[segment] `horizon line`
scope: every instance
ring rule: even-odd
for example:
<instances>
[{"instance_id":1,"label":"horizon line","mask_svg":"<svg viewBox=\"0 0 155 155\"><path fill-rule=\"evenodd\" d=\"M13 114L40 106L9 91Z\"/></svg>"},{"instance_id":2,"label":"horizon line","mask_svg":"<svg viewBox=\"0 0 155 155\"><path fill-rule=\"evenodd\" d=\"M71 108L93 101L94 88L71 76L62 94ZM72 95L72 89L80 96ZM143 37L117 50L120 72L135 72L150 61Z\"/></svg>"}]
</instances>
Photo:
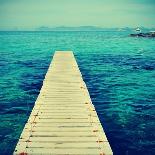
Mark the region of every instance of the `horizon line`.
<instances>
[{"instance_id":1,"label":"horizon line","mask_svg":"<svg viewBox=\"0 0 155 155\"><path fill-rule=\"evenodd\" d=\"M94 31L98 29L98 30L107 29L134 29L138 27L140 28L149 29L155 29L155 26L153 27L140 26L134 27L130 26L118 27L106 27L96 26L88 25L84 26L80 25L82 26L57 26L51 27L53 26L49 27L51 26L41 26L33 28L27 28L29 27L25 28L16 27L10 28L0 28L0 31L61 31L61 29L68 29L65 31L69 31L70 28L71 30L72 31L80 31L90 29L87 31ZM72 29L76 28L75 29L75 30ZM77 30L80 29L82 30Z\"/></svg>"}]
</instances>

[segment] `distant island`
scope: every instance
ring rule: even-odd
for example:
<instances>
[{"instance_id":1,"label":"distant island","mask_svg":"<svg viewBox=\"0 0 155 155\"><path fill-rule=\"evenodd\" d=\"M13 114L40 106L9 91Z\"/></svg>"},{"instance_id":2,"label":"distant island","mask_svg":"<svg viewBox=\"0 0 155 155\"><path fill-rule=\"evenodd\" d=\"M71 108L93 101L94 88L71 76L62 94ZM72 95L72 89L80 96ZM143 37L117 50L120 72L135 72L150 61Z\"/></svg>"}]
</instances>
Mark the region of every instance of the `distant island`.
<instances>
[{"instance_id":1,"label":"distant island","mask_svg":"<svg viewBox=\"0 0 155 155\"><path fill-rule=\"evenodd\" d=\"M20 28L16 27L11 29L1 29L0 31L126 31L131 32L135 30L135 28L128 27L124 27L120 28L119 27L113 28L106 28L95 26L75 26L77 27L71 26L63 26L53 27L43 26L39 26L41 27L33 28L22 28L18 27ZM142 31L143 32L155 31L155 28L150 28L140 27L140 28Z\"/></svg>"},{"instance_id":2,"label":"distant island","mask_svg":"<svg viewBox=\"0 0 155 155\"><path fill-rule=\"evenodd\" d=\"M94 26L84 26L72 27L66 26L52 27L43 26L36 28L35 31L132 31L136 29L134 28L129 27L117 28L106 28ZM149 28L141 27L139 28L143 31L141 32L148 32L154 30L155 30L155 28Z\"/></svg>"},{"instance_id":3,"label":"distant island","mask_svg":"<svg viewBox=\"0 0 155 155\"><path fill-rule=\"evenodd\" d=\"M106 30L112 31L116 31L120 30L123 31L130 30L132 29L127 27L125 28L105 28L94 26L83 26L73 27L63 26L57 27L53 27L49 28L51 27L41 26L43 27L36 28L36 31L108 31Z\"/></svg>"},{"instance_id":4,"label":"distant island","mask_svg":"<svg viewBox=\"0 0 155 155\"><path fill-rule=\"evenodd\" d=\"M155 38L155 31L149 31L151 32L143 33L130 34L131 37L144 37L151 38Z\"/></svg>"}]
</instances>

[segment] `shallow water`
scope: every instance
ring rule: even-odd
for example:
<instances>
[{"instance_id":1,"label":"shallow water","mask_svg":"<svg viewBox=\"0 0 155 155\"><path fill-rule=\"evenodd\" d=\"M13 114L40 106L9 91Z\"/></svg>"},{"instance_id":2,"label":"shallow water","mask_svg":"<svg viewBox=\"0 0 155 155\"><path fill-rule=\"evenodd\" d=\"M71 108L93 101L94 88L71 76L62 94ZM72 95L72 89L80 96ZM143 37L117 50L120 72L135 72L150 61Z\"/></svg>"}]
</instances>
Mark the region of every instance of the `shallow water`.
<instances>
[{"instance_id":1,"label":"shallow water","mask_svg":"<svg viewBox=\"0 0 155 155\"><path fill-rule=\"evenodd\" d=\"M26 121L33 106L40 89L53 54L55 50L73 50L84 79L87 85L93 102L95 106L114 153L117 155L151 155L155 154L155 100L155 39L147 38L136 38L128 37L129 32L0 32L0 106L0 154L10 154L12 153L23 128Z\"/></svg>"}]
</instances>

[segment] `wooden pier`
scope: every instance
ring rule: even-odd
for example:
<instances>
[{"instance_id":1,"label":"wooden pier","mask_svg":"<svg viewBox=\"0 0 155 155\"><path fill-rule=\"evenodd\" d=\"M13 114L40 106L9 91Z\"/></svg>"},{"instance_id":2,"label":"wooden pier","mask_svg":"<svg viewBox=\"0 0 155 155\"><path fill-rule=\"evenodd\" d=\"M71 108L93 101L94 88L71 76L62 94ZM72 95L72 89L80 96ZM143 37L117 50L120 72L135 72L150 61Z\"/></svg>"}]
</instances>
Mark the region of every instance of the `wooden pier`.
<instances>
[{"instance_id":1,"label":"wooden pier","mask_svg":"<svg viewBox=\"0 0 155 155\"><path fill-rule=\"evenodd\" d=\"M14 154L24 155L31 154L41 154L64 155L111 155L113 154L110 146L93 105L90 98L89 93L83 79L73 54L71 51L67 51L63 52L58 51L54 54L52 63L50 65L46 75L39 95L36 101L33 109L27 122L25 126L15 149Z\"/></svg>"}]
</instances>

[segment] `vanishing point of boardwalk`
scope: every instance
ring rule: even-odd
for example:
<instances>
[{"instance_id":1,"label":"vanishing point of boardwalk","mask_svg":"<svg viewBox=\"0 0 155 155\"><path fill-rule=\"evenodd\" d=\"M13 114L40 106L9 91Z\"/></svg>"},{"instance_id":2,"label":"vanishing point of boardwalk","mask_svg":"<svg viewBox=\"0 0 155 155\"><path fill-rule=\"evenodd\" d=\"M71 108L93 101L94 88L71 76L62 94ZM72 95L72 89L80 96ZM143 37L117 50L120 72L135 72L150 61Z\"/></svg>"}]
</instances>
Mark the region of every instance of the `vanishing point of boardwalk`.
<instances>
[{"instance_id":1,"label":"vanishing point of boardwalk","mask_svg":"<svg viewBox=\"0 0 155 155\"><path fill-rule=\"evenodd\" d=\"M71 155L111 155L113 154L108 141L100 123L98 116L92 103L87 89L75 59L73 53L68 51L64 52L59 52L57 51L54 56L51 64L46 75L39 95L35 103L34 107L28 120L25 126L15 149L14 154L44 154L63 155L67 154Z\"/></svg>"}]
</instances>

